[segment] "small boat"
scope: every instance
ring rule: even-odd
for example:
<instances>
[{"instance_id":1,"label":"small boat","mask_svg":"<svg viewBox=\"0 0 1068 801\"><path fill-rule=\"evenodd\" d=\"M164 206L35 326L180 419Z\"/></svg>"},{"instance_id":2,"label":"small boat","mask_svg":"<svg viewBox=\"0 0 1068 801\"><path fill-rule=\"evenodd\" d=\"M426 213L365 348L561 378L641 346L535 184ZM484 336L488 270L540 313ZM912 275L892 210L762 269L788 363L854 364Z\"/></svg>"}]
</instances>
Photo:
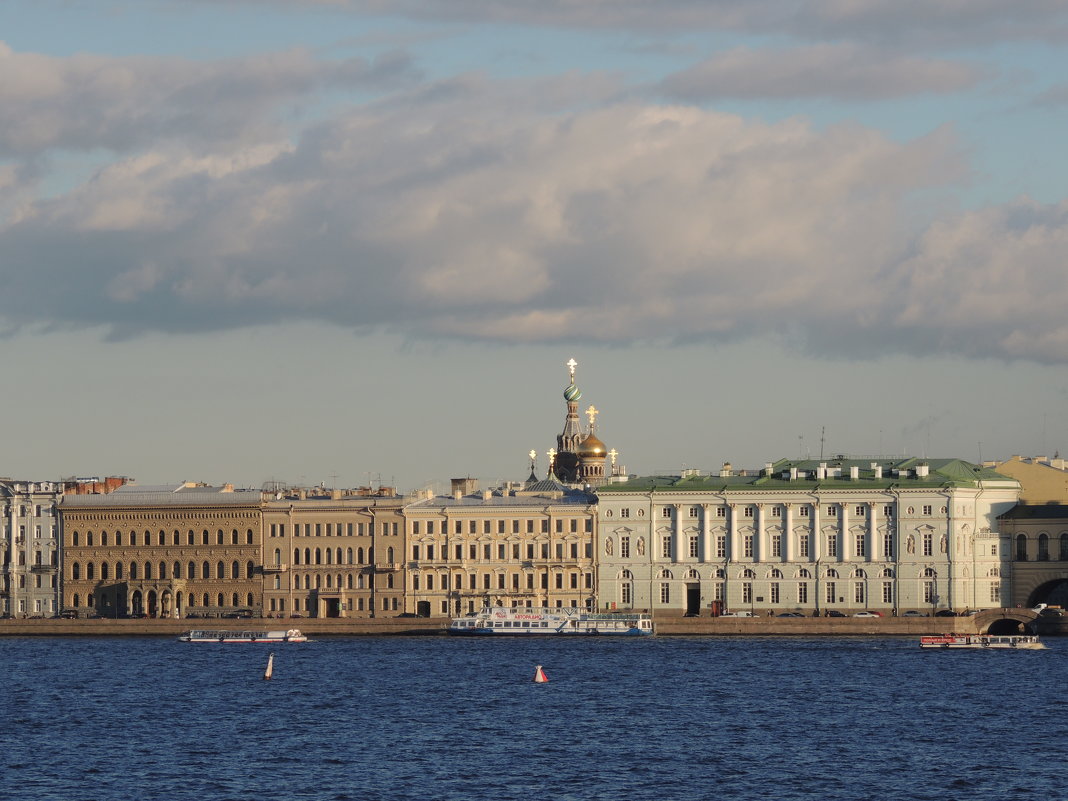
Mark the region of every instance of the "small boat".
<instances>
[{"instance_id":1,"label":"small boat","mask_svg":"<svg viewBox=\"0 0 1068 801\"><path fill-rule=\"evenodd\" d=\"M630 612L595 613L582 608L568 607L555 608L505 607L483 607L479 612L453 619L447 630L449 634L464 635L601 635L636 636L653 634L653 623L650 615Z\"/></svg>"},{"instance_id":2,"label":"small boat","mask_svg":"<svg viewBox=\"0 0 1068 801\"><path fill-rule=\"evenodd\" d=\"M307 637L297 629L271 631L255 630L193 630L181 635L178 639L183 642L249 643L278 643L289 642L298 643L307 641Z\"/></svg>"},{"instance_id":3,"label":"small boat","mask_svg":"<svg viewBox=\"0 0 1068 801\"><path fill-rule=\"evenodd\" d=\"M1041 650L1047 647L1035 636L1013 635L998 636L994 635L963 635L947 634L943 635L922 636L920 642L920 648L1016 649L1021 650Z\"/></svg>"}]
</instances>

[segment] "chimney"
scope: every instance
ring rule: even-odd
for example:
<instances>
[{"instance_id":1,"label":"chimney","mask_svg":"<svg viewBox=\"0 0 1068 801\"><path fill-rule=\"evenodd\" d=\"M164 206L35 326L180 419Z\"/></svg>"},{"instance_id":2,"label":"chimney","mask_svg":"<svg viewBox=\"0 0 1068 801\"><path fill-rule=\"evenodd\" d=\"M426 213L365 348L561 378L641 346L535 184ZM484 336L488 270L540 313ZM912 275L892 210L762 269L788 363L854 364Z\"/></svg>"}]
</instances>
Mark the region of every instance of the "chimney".
<instances>
[{"instance_id":1,"label":"chimney","mask_svg":"<svg viewBox=\"0 0 1068 801\"><path fill-rule=\"evenodd\" d=\"M850 465L850 479L854 481L859 479L859 465Z\"/></svg>"}]
</instances>

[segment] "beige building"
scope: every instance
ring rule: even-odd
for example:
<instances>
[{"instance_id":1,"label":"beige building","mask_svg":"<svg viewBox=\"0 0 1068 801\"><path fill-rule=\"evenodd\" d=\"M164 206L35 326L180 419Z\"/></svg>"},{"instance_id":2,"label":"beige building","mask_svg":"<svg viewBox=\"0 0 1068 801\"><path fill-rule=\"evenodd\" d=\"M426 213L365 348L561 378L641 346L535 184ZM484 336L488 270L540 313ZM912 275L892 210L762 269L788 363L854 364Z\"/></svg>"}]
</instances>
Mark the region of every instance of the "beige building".
<instances>
[{"instance_id":1,"label":"beige building","mask_svg":"<svg viewBox=\"0 0 1068 801\"><path fill-rule=\"evenodd\" d=\"M1021 485L1020 504L1068 503L1068 462L1058 457L1051 458L1043 456L1025 457L1015 455L1006 461L987 464L999 473L1016 479Z\"/></svg>"},{"instance_id":2,"label":"beige building","mask_svg":"<svg viewBox=\"0 0 1068 801\"><path fill-rule=\"evenodd\" d=\"M289 495L282 493L264 505L263 614L272 617L295 615L307 617L373 617L399 614L404 610L402 567L404 548L403 498L396 497L392 490L382 489L373 494L361 495L344 494L335 490L316 494L303 491Z\"/></svg>"},{"instance_id":3,"label":"beige building","mask_svg":"<svg viewBox=\"0 0 1068 801\"><path fill-rule=\"evenodd\" d=\"M173 617L232 614L242 612L258 613L262 605L261 538L261 494L187 483L168 487L127 485L107 495L65 495L58 507L62 523L63 559L63 611L79 615Z\"/></svg>"},{"instance_id":4,"label":"beige building","mask_svg":"<svg viewBox=\"0 0 1068 801\"><path fill-rule=\"evenodd\" d=\"M457 615L488 605L535 607L595 606L596 591L593 552L596 498L588 493L566 488L554 481L530 481L519 489L478 492L471 479L456 479L452 496L434 497L410 504L405 510L407 532L406 611L427 615Z\"/></svg>"}]
</instances>

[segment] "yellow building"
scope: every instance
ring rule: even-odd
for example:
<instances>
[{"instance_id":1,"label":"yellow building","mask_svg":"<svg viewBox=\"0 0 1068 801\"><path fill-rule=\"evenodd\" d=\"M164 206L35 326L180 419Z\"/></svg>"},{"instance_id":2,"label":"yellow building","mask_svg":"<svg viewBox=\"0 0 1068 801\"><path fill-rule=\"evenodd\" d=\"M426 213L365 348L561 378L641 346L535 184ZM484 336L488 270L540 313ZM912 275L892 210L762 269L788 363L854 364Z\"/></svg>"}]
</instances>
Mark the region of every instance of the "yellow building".
<instances>
[{"instance_id":1,"label":"yellow building","mask_svg":"<svg viewBox=\"0 0 1068 801\"><path fill-rule=\"evenodd\" d=\"M999 473L1017 479L1021 485L1020 504L1068 503L1068 461L1056 457L1052 459L1044 456L1026 457L1015 455L1003 462L990 463L991 467Z\"/></svg>"},{"instance_id":2,"label":"yellow building","mask_svg":"<svg viewBox=\"0 0 1068 801\"><path fill-rule=\"evenodd\" d=\"M530 481L521 489L478 492L469 480L454 480L454 495L431 497L405 507L407 532L406 611L426 615L458 615L488 605L536 607L595 606L593 547L596 497L582 491L569 489L552 480Z\"/></svg>"},{"instance_id":3,"label":"yellow building","mask_svg":"<svg viewBox=\"0 0 1068 801\"><path fill-rule=\"evenodd\" d=\"M167 487L126 485L107 495L65 495L58 506L62 527L63 553L63 611L79 615L173 617L256 614L262 605L260 493L185 483Z\"/></svg>"},{"instance_id":4,"label":"yellow building","mask_svg":"<svg viewBox=\"0 0 1068 801\"><path fill-rule=\"evenodd\" d=\"M318 495L301 492L267 501L264 507L264 615L272 617L295 616L312 617L370 617L400 614L403 609L404 582L401 573L404 550L403 498L395 497L391 490L381 490L376 495L347 495L335 490Z\"/></svg>"}]
</instances>

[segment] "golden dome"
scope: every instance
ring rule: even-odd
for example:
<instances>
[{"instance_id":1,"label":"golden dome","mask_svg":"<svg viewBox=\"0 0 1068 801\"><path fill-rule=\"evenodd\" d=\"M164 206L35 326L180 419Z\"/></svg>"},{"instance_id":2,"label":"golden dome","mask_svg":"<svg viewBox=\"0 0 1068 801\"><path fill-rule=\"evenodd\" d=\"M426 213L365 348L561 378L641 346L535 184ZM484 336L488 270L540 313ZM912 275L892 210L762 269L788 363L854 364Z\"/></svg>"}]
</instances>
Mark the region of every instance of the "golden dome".
<instances>
[{"instance_id":1,"label":"golden dome","mask_svg":"<svg viewBox=\"0 0 1068 801\"><path fill-rule=\"evenodd\" d=\"M577 454L580 458L605 458L607 451L604 443L592 432L578 445Z\"/></svg>"}]
</instances>

